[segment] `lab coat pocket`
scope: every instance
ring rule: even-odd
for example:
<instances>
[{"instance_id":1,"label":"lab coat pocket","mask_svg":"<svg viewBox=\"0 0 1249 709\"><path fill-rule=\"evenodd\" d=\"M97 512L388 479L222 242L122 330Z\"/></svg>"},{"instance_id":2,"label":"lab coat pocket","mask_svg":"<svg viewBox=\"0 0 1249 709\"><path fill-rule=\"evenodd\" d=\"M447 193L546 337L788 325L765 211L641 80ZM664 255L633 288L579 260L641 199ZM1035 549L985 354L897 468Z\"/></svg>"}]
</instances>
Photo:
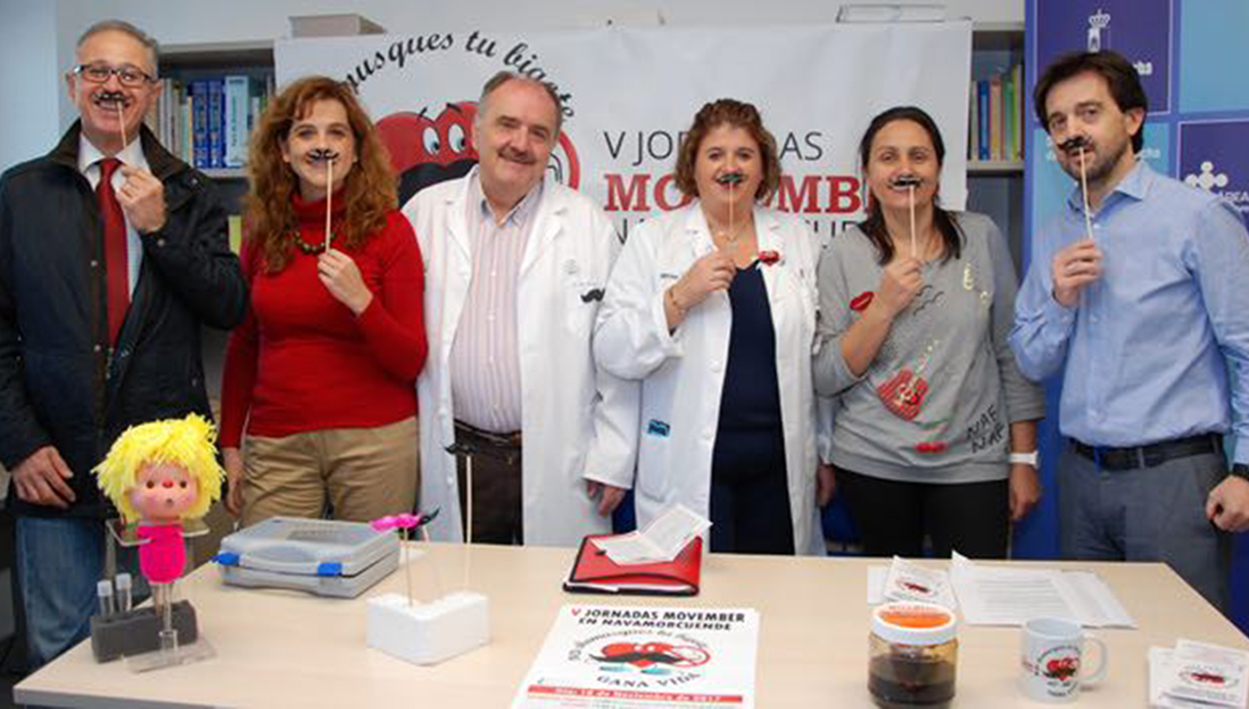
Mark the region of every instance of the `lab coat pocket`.
<instances>
[{"instance_id":1,"label":"lab coat pocket","mask_svg":"<svg viewBox=\"0 0 1249 709\"><path fill-rule=\"evenodd\" d=\"M671 427L668 422L655 418L643 418L642 433L639 444L637 492L642 497L657 501L663 499L665 484L662 472L668 470L669 466L671 438Z\"/></svg>"}]
</instances>

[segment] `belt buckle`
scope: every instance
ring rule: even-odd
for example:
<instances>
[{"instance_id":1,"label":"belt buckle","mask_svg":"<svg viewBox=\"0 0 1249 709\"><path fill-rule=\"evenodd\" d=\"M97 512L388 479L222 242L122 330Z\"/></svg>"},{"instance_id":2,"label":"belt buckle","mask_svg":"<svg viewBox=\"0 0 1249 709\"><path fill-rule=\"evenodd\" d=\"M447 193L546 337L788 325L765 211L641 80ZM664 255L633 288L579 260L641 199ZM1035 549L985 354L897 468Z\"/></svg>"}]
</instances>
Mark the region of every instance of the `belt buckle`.
<instances>
[{"instance_id":1,"label":"belt buckle","mask_svg":"<svg viewBox=\"0 0 1249 709\"><path fill-rule=\"evenodd\" d=\"M1164 463L1170 459L1164 444L1156 444L1153 446L1140 448L1141 467L1150 468L1155 467Z\"/></svg>"}]
</instances>

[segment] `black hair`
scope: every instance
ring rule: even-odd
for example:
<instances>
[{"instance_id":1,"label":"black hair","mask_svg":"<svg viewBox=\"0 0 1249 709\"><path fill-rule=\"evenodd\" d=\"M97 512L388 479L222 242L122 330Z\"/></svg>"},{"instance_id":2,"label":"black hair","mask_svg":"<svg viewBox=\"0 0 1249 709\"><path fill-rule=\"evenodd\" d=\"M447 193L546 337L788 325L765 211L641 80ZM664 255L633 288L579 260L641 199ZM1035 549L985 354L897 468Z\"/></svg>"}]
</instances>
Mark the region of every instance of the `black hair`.
<instances>
[{"instance_id":1,"label":"black hair","mask_svg":"<svg viewBox=\"0 0 1249 709\"><path fill-rule=\"evenodd\" d=\"M926 131L933 145L939 167L944 163L945 147L941 134L935 122L927 112L915 106L897 106L889 109L875 116L860 141L859 151L862 168L866 173L871 154L872 143L877 133L890 123L903 120L914 122ZM879 264L883 266L889 263L894 255L893 241L889 235L879 202L871 196L869 191L867 202L867 219L858 225L876 248ZM942 237L944 249L943 261L959 257L963 239L961 230L950 212L941 208L934 197L933 212L933 221Z\"/></svg>"},{"instance_id":2,"label":"black hair","mask_svg":"<svg viewBox=\"0 0 1249 709\"><path fill-rule=\"evenodd\" d=\"M1104 79L1120 111L1125 113L1138 108L1142 113L1142 126L1131 138L1133 153L1140 153L1144 144L1144 133L1143 120L1148 111L1148 100L1136 69L1126 58L1115 52L1107 50L1099 52L1076 52L1061 56L1046 68L1034 87L1033 96L1034 111L1040 125L1049 131L1046 103L1048 95L1056 84L1087 72L1095 73Z\"/></svg>"}]
</instances>

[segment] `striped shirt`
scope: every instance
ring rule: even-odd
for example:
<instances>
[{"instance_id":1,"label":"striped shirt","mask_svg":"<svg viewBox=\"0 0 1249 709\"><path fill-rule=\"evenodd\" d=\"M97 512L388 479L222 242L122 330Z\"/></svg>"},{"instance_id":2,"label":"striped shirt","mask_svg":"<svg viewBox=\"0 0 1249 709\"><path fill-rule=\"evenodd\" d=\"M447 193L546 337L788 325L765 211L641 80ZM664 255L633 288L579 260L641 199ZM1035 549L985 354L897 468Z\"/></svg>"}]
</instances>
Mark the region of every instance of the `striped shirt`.
<instances>
[{"instance_id":1,"label":"striped shirt","mask_svg":"<svg viewBox=\"0 0 1249 709\"><path fill-rule=\"evenodd\" d=\"M541 181L512 209L501 223L497 222L482 191L478 174L474 171L469 178L466 221L473 258L472 278L450 355L451 384L455 418L476 428L497 433L509 433L521 430L522 395L519 357L517 292L520 268L525 246L536 219L542 188Z\"/></svg>"}]
</instances>

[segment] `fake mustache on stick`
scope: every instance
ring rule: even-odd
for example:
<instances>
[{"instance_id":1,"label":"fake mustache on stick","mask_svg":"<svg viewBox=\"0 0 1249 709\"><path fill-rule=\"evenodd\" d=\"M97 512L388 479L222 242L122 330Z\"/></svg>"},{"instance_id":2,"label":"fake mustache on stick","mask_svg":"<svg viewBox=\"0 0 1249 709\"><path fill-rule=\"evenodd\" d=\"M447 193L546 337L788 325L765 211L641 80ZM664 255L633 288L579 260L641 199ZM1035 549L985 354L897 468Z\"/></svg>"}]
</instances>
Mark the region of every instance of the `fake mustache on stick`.
<instances>
[{"instance_id":1,"label":"fake mustache on stick","mask_svg":"<svg viewBox=\"0 0 1249 709\"><path fill-rule=\"evenodd\" d=\"M918 187L922 184L922 180L918 177L913 175L901 175L893 181L892 186L896 188L901 188Z\"/></svg>"},{"instance_id":2,"label":"fake mustache on stick","mask_svg":"<svg viewBox=\"0 0 1249 709\"><path fill-rule=\"evenodd\" d=\"M339 152L327 148L320 148L309 151L308 156L313 162L330 161L336 161L339 157Z\"/></svg>"},{"instance_id":3,"label":"fake mustache on stick","mask_svg":"<svg viewBox=\"0 0 1249 709\"><path fill-rule=\"evenodd\" d=\"M715 180L718 184L725 185L734 185L741 184L744 180L744 175L739 172L731 172L729 173L725 173L715 178Z\"/></svg>"},{"instance_id":4,"label":"fake mustache on stick","mask_svg":"<svg viewBox=\"0 0 1249 709\"><path fill-rule=\"evenodd\" d=\"M1077 135L1072 137L1058 145L1059 149L1070 155L1091 147L1091 141L1084 136Z\"/></svg>"},{"instance_id":5,"label":"fake mustache on stick","mask_svg":"<svg viewBox=\"0 0 1249 709\"><path fill-rule=\"evenodd\" d=\"M127 102L125 93L119 91L101 91L95 95L96 102L100 104L119 104L124 106Z\"/></svg>"}]
</instances>

